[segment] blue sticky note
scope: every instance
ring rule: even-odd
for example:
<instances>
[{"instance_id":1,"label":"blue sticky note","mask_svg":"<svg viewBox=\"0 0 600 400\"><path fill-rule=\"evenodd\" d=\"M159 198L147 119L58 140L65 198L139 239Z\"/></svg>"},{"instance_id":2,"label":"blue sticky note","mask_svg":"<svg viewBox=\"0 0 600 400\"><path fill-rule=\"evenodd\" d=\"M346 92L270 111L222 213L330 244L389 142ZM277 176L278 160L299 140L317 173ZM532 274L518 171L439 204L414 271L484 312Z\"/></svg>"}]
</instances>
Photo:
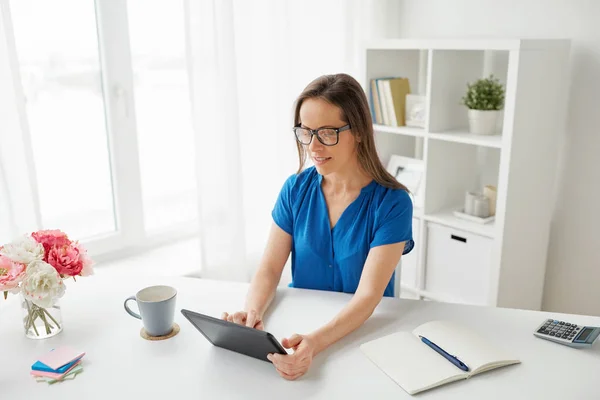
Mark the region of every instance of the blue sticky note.
<instances>
[{"instance_id":1,"label":"blue sticky note","mask_svg":"<svg viewBox=\"0 0 600 400\"><path fill-rule=\"evenodd\" d=\"M56 373L63 373L73 366L74 364L80 360L80 358L77 359L55 370L44 364L39 361L37 361L31 366L32 370L33 370Z\"/></svg>"}]
</instances>

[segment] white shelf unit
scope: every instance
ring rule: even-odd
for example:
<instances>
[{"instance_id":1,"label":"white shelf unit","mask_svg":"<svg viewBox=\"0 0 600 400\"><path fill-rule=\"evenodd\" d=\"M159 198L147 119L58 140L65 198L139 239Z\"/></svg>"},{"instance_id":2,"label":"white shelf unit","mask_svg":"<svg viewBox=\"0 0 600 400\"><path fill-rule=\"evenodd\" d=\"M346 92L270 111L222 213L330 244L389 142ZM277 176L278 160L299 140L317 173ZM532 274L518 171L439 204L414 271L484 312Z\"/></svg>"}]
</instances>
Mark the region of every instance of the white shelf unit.
<instances>
[{"instance_id":1,"label":"white shelf unit","mask_svg":"<svg viewBox=\"0 0 600 400\"><path fill-rule=\"evenodd\" d=\"M370 43L366 48L364 90L369 95L371 79L394 76L409 78L411 93L423 94L426 99L426 119L424 128L374 125L377 149L385 166L392 154L424 160L424 206L414 211L413 233L416 244L414 251L403 257L397 269L397 286L400 297L539 310L541 306L557 168L559 144L565 129L566 100L570 42L562 39L450 40L411 40L393 39ZM492 74L498 77L505 87L505 104L496 135L488 136L469 134L466 106L460 105L467 83ZM453 212L462 208L466 191L482 192L485 185L494 185L497 189L495 221L485 224L459 219Z\"/></svg>"}]
</instances>

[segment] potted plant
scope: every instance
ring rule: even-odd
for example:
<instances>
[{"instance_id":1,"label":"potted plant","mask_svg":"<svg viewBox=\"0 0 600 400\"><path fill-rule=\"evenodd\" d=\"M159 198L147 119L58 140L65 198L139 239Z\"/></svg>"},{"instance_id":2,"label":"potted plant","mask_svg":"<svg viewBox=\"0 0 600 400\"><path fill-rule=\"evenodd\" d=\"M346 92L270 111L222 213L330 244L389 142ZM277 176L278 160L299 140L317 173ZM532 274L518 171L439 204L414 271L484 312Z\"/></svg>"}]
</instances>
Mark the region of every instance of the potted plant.
<instances>
[{"instance_id":1,"label":"potted plant","mask_svg":"<svg viewBox=\"0 0 600 400\"><path fill-rule=\"evenodd\" d=\"M470 132L475 134L488 135L494 134L496 130L497 121L504 105L504 87L493 74L487 78L479 79L472 83L467 83L467 91L465 95L462 99L464 105L468 107L468 115Z\"/></svg>"}]
</instances>

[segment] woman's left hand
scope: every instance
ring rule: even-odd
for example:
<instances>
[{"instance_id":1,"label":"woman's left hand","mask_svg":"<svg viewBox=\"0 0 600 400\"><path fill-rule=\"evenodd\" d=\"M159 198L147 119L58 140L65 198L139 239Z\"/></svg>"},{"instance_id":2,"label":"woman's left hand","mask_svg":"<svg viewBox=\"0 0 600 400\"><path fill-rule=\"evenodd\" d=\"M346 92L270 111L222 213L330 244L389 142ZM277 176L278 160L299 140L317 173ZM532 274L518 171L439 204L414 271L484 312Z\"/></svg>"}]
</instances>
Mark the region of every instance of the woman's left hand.
<instances>
[{"instance_id":1,"label":"woman's left hand","mask_svg":"<svg viewBox=\"0 0 600 400\"><path fill-rule=\"evenodd\" d=\"M302 376L308 371L315 353L316 345L314 339L307 335L294 334L288 339L282 339L282 346L288 349L293 349L293 354L284 355L280 354L269 354L267 358L274 364L278 373L284 378L290 380L294 380Z\"/></svg>"}]
</instances>

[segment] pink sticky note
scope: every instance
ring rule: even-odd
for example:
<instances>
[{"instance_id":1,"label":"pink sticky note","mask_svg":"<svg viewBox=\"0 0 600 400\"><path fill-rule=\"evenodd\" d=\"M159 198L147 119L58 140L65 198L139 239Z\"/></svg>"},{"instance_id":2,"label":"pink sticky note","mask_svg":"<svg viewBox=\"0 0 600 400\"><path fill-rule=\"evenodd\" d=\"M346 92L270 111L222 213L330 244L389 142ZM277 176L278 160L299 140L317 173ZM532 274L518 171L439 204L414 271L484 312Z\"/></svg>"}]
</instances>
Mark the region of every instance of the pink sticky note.
<instances>
[{"instance_id":1,"label":"pink sticky note","mask_svg":"<svg viewBox=\"0 0 600 400\"><path fill-rule=\"evenodd\" d=\"M81 359L68 369L68 370L61 374L60 373L56 373L41 371L39 371L33 370L29 373L34 376L47 377L54 379L60 379L66 375L73 369L78 365L81 363Z\"/></svg>"},{"instance_id":2,"label":"pink sticky note","mask_svg":"<svg viewBox=\"0 0 600 400\"><path fill-rule=\"evenodd\" d=\"M50 351L37 360L55 370L75 360L84 356L86 352L80 352L68 346L63 346Z\"/></svg>"}]
</instances>

